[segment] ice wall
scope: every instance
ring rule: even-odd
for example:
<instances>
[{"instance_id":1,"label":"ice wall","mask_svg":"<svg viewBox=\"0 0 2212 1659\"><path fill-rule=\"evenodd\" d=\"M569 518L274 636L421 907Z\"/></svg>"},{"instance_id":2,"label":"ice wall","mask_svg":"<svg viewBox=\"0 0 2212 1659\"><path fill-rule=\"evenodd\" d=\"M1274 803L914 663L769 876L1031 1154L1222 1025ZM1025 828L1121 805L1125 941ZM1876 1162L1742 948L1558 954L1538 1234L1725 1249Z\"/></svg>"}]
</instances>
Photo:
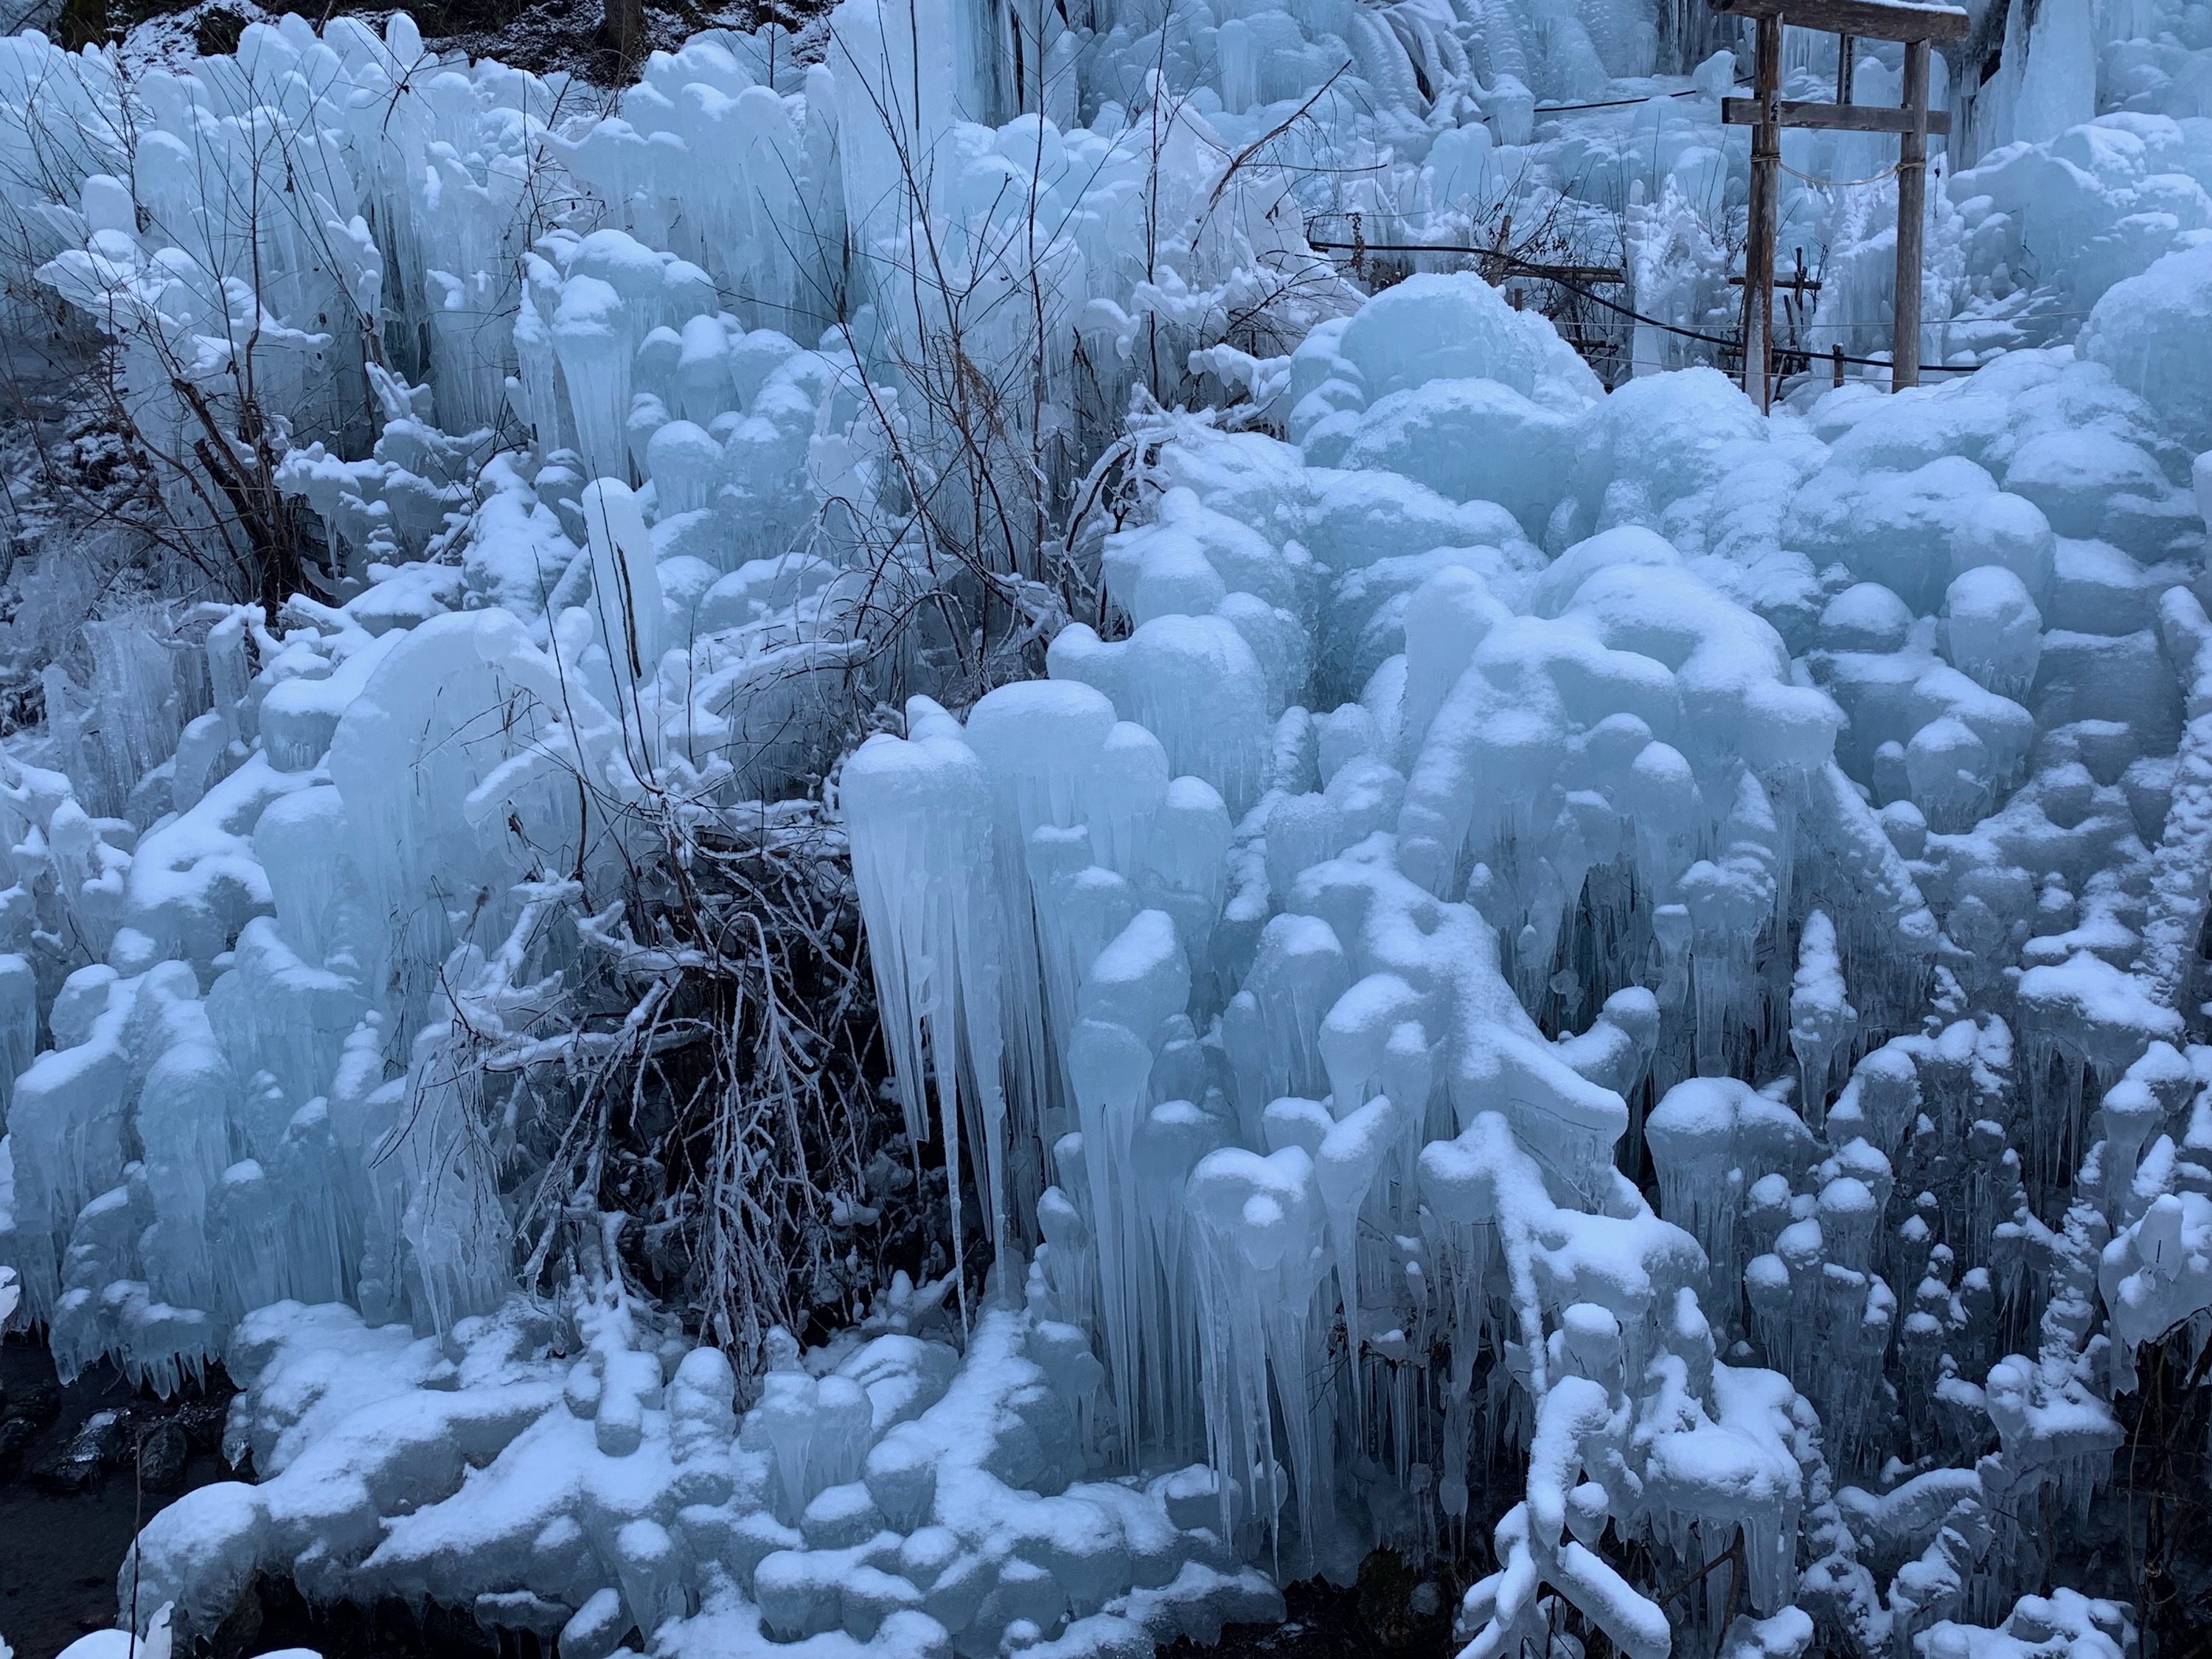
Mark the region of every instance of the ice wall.
<instances>
[{"instance_id":1,"label":"ice wall","mask_svg":"<svg viewBox=\"0 0 2212 1659\"><path fill-rule=\"evenodd\" d=\"M137 417L173 440L248 353L294 441L274 474L328 536L327 603L101 623L88 690L50 675L46 730L9 741L0 804L16 885L0 896L0 1259L68 1368L107 1353L161 1388L228 1353L262 1482L178 1505L141 1556L191 1623L266 1570L325 1596L431 1595L592 1654L638 1632L657 1650L1112 1651L1275 1607L1263 1579L1492 1531L1498 1566L1462 1611L1486 1656L1575 1614L1631 1653L2115 1647L2118 1611L2041 1585L2034 1516L2096 1503L2144 1347L2209 1305L2197 937L2206 908L2203 550L2206 52L2178 8L2106 8L2094 82L2059 8L2010 47L1931 210L1929 358L1981 371L1897 399L1861 382L1760 417L1679 336L1642 324L1633 380L1609 394L1553 331L1468 276L1417 277L1363 305L1311 236L1461 246L1512 216L1559 255L1626 260L1644 316L1710 332L1731 326L1728 216L1743 161L1717 119L1735 66L1688 18L1626 6L927 8L892 16L854 0L809 64L774 30L656 53L604 118L499 64L429 59L410 25L252 27L235 55L144 77L19 36L0 60L0 191L24 234L10 269L112 333ZM870 1341L778 1358L732 1449L732 1379L605 1283L536 1314L512 1298L507 1181L475 1063L526 1034L577 960L563 921L646 795L726 809L817 766L862 696L931 688L841 779L902 1109L961 1163L1004 1271L970 1321L888 1291ZM1828 250L1808 338L1865 355L1884 338L1889 204L1881 173L1883 140L1792 133L1784 235ZM965 576L947 550L976 546L1049 672L934 684L870 630ZM986 517L982 486L1043 479L1103 592L1077 624L1036 593L1037 550ZM945 396L980 363L1001 374L1007 442L919 530L914 505L963 440ZM1102 545L1091 464L1125 438L1128 485ZM1651 1600L1733 1546L1743 1583ZM1818 95L1833 66L1796 52L1791 95ZM1878 99L1896 66L1870 49L1857 82ZM398 1403L333 1388L349 1367Z\"/></svg>"},{"instance_id":2,"label":"ice wall","mask_svg":"<svg viewBox=\"0 0 2212 1659\"><path fill-rule=\"evenodd\" d=\"M2197 673L2201 529L2171 423L2195 395L2162 380L2148 403L2072 352L2014 355L1969 380L1903 398L1849 387L1765 422L1710 371L1656 377L1602 397L1554 335L1473 278L1413 278L1310 337L1289 362L1290 441L1162 416L1151 522L1109 539L1103 568L1126 632L1062 631L1045 682L994 691L959 726L932 704L855 757L846 806L858 856L901 860L866 902L885 998L930 972L940 1007L996 1000L996 1024L912 1029L905 1086L925 1088L919 1055L1004 1083L977 1174L1016 1162L1025 1128L1047 1152L1032 1281L1099 1336L1103 1443L1133 1468L1203 1447L1228 1535L1264 1539L1291 1573L1497 1514L1498 1573L1468 1593L1464 1628L1484 1656L1541 1639L1557 1597L1625 1651L1662 1653L1686 1632L1796 1652L1814 1636L1870 1650L2004 1608L2037 1583L2021 1504L2087 1506L2120 1438L2100 1370L2200 1306L2182 1127L2206 1073L2137 955L2192 927L2206 885L2176 686ZM1608 1562L1632 1539L1678 1577L1740 1547L1745 1626L1723 1633L1720 1602L1663 1610ZM2106 314L2179 341L2183 289L2169 283ZM892 910L890 895L963 880L958 918ZM1209 905L1182 872L1216 846L1225 812L1228 881ZM1878 1464L1912 1455L1936 1470L1892 1492ZM987 820L924 805L988 793L1005 804ZM2082 1641L2117 1640L2118 1610L2100 1603ZM2085 1340L2100 1295L2117 1340Z\"/></svg>"},{"instance_id":3,"label":"ice wall","mask_svg":"<svg viewBox=\"0 0 2212 1659\"><path fill-rule=\"evenodd\" d=\"M959 339L948 363L1034 361L1030 428L1068 428L1077 329L1107 364L1142 330L1170 359L1240 304L1261 264L1312 290L1278 308L1291 333L1343 296L1317 266L1267 169L1224 186L1202 118L1178 115L1139 140L1013 118L1021 100L987 40L929 67L930 100L897 114L867 98L866 14L845 18L845 64L793 71L786 38L711 36L653 60L617 115L555 121L560 85L425 53L411 24L254 27L232 57L152 70L125 88L116 58L11 41L9 200L25 233L21 269L114 339L131 412L157 452L237 446L242 384L283 437L269 478L324 529L327 600L298 595L275 613L118 618L92 629L90 688L50 673L53 720L16 768L9 1074L28 1078L13 1122L9 1260L22 1275L21 1317L56 1321L69 1366L108 1352L166 1387L205 1364L238 1316L271 1297L338 1297L441 1328L498 1300L507 1224L477 1133L483 1103L451 1081L540 975L574 966L542 933L556 873L589 878L646 790L716 804L775 792L849 716L884 594L913 602L947 579L939 548L902 544L898 520L938 442L927 399L943 332ZM890 256L833 296L848 203L863 237L929 245L953 276L928 286ZM206 503L223 474L161 471L168 495ZM1094 416L1125 395L1127 368L1091 377ZM1001 187L1024 159L1036 187L1017 200ZM927 175L902 176L900 158L927 142ZM1024 279L1048 313L1005 302ZM1137 234L1154 241L1148 267L1125 258ZM726 165L738 134L758 165Z\"/></svg>"}]
</instances>

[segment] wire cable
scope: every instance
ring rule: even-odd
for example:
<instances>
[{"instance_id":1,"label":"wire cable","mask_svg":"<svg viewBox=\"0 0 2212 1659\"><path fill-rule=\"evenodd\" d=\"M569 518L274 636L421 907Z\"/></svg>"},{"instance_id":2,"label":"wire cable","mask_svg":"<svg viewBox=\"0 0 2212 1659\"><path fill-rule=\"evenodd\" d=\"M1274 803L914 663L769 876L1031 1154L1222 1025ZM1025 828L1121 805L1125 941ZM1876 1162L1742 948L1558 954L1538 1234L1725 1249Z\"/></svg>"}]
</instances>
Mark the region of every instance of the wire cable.
<instances>
[{"instance_id":1,"label":"wire cable","mask_svg":"<svg viewBox=\"0 0 2212 1659\"><path fill-rule=\"evenodd\" d=\"M1481 250L1428 245L1354 244L1310 241L1308 246L1320 252L1403 252L1452 254L1527 267L1524 273L1548 282L1632 321L1679 337L1740 350L1744 342L1739 337L1718 336L1662 321L1615 302L1570 279L1543 273L1548 268ZM1893 368L1888 360L1837 354L1832 350L1824 353L1808 351L1802 354L1828 362L1873 368ZM1922 364L1923 372L1971 374L1981 365ZM1852 324L1831 324L1823 326L1844 328L1859 326Z\"/></svg>"},{"instance_id":2,"label":"wire cable","mask_svg":"<svg viewBox=\"0 0 2212 1659\"><path fill-rule=\"evenodd\" d=\"M1565 279L1553 276L1548 279L1559 286L1638 323L1670 333L1706 343L1741 349L1744 343L1739 338L1719 337L1674 325L1633 311ZM1893 368L1888 360L1844 355L1832 350L1827 353L1806 352L1805 356L1858 366L1875 368ZM1981 365L1923 364L1923 372L1972 374ZM1789 356L1789 348L1778 349Z\"/></svg>"},{"instance_id":3,"label":"wire cable","mask_svg":"<svg viewBox=\"0 0 2212 1659\"><path fill-rule=\"evenodd\" d=\"M1778 158L1773 158L1780 170L1811 185L1827 188L1844 188L1874 185L1894 176L1899 173L1901 163L1893 163L1875 174L1864 179L1844 180L1836 180L1819 177L1799 171Z\"/></svg>"},{"instance_id":4,"label":"wire cable","mask_svg":"<svg viewBox=\"0 0 2212 1659\"><path fill-rule=\"evenodd\" d=\"M1650 102L1700 95L1703 89L1693 87L1668 94L1648 95L1644 97L1566 105L1539 105L1533 107L1532 113L1540 115L1627 106ZM1730 91L1750 83L1740 82L1732 84Z\"/></svg>"}]
</instances>

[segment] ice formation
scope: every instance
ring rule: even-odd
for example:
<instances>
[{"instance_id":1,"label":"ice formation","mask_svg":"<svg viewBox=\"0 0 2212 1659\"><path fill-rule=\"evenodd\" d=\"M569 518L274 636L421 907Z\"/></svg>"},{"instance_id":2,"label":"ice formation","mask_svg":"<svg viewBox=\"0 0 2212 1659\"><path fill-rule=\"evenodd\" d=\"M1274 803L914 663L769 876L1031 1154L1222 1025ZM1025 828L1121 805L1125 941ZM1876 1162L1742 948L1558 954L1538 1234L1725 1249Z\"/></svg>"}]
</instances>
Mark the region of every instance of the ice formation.
<instances>
[{"instance_id":1,"label":"ice formation","mask_svg":"<svg viewBox=\"0 0 2212 1659\"><path fill-rule=\"evenodd\" d=\"M325 533L316 592L91 623L88 687L48 670L45 722L0 756L0 815L15 884L0 896L0 1318L42 1325L66 1373L103 1356L165 1390L222 1358L242 1388L230 1440L254 1472L163 1510L125 1569L144 1624L204 1632L260 1572L324 1599L437 1601L594 1659L638 1637L653 1654L1119 1655L1280 1610L1277 1585L1390 1547L1486 1560L1458 1617L1474 1659L1601 1632L1624 1653L2119 1656L2136 1636L2111 1584L2051 1583L2046 1529L2102 1502L2141 1369L2212 1316L2212 1071L2201 939L2211 900L2212 45L2201 6L1990 6L1936 87L1954 130L1929 210L1924 391L1806 383L1762 416L1692 337L1730 325L1726 20L1642 0L1044 9L844 0L817 40L713 32L651 58L608 112L580 112L561 79L428 53L411 23L249 26L232 56L153 69L24 34L0 44L0 173L12 328L57 301L112 338L127 411L155 450L189 456L245 376L277 416L269 489ZM789 790L877 695L906 696L836 773L898 1109L966 1178L994 1265L975 1300L898 1282L867 1324L747 1376L602 1269L549 1295L517 1284L514 1139L477 1057L513 1048L622 922L582 911L668 801L704 818ZM1881 136L1790 131L1782 236L1827 252L1803 338L1864 357L1886 339L1891 187ZM1551 325L1459 265L1502 211L1631 275L1632 374L1609 390ZM1012 470L953 419L976 365L1024 364ZM890 627L984 587L1015 636L984 673L982 642ZM1368 298L1316 246L1345 226L1415 272ZM234 521L185 464L155 471L175 520L214 538ZM1076 510L1040 532L988 495L1017 474ZM1790 96L1833 85L1830 37L1790 36ZM1042 576L1050 542L1097 580L1079 619ZM1895 54L1861 42L1860 99L1895 92Z\"/></svg>"}]
</instances>

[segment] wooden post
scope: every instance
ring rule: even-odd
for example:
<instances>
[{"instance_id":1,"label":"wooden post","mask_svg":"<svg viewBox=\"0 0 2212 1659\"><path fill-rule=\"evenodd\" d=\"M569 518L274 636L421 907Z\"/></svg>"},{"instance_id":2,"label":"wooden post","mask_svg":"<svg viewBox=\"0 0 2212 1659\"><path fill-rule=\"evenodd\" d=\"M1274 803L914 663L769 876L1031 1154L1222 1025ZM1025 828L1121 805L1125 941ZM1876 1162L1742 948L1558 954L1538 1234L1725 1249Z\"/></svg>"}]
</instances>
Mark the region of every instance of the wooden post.
<instances>
[{"instance_id":1,"label":"wooden post","mask_svg":"<svg viewBox=\"0 0 2212 1659\"><path fill-rule=\"evenodd\" d=\"M1778 204L1779 112L1783 24L1778 14L1756 17L1753 92L1759 118L1753 129L1746 258L1746 313L1743 390L1763 412L1769 407L1774 274L1774 241Z\"/></svg>"},{"instance_id":2,"label":"wooden post","mask_svg":"<svg viewBox=\"0 0 2212 1659\"><path fill-rule=\"evenodd\" d=\"M1919 384L1929 46L1925 39L1905 42L1903 104L1908 116L1907 129L1901 137L1898 174L1899 202L1893 353L1893 392Z\"/></svg>"},{"instance_id":3,"label":"wooden post","mask_svg":"<svg viewBox=\"0 0 2212 1659\"><path fill-rule=\"evenodd\" d=\"M1844 362L1840 343L1832 345L1832 386L1840 389L1844 382Z\"/></svg>"},{"instance_id":4,"label":"wooden post","mask_svg":"<svg viewBox=\"0 0 2212 1659\"><path fill-rule=\"evenodd\" d=\"M1778 207L1779 130L1784 126L1900 134L1896 296L1893 308L1893 390L1918 384L1927 138L1949 131L1949 114L1927 106L1930 41L1956 42L1966 39L1971 26L1966 11L1938 0L1708 0L1716 11L1754 19L1757 27L1754 97L1723 99L1723 122L1753 128L1746 271L1744 390L1765 409L1770 393L1772 343L1773 246ZM1781 32L1785 17L1796 26L1827 31L1839 35L1838 102L1832 105L1779 100ZM1852 58L1860 38L1899 41L1904 46L1903 100L1897 109L1850 104ZM1801 304L1806 286L1793 283Z\"/></svg>"}]
</instances>

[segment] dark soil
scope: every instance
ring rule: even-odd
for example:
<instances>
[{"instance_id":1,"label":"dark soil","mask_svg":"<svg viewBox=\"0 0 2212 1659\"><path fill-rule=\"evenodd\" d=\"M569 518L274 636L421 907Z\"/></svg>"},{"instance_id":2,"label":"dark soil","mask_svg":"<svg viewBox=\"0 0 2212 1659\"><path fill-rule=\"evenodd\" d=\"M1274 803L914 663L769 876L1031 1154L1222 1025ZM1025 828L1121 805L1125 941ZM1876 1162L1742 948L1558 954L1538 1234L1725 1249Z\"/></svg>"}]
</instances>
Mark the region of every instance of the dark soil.
<instances>
[{"instance_id":1,"label":"dark soil","mask_svg":"<svg viewBox=\"0 0 2212 1659\"><path fill-rule=\"evenodd\" d=\"M486 1632L464 1612L430 1606L418 1611L395 1601L368 1608L312 1608L285 1583L264 1579L210 1643L195 1650L195 1659L233 1659L292 1646L309 1647L327 1659L553 1659L550 1645L526 1633ZM1425 1618L1408 1616L1403 1606L1392 1607L1395 1573L1369 1574L1362 1586L1339 1587L1318 1579L1291 1586L1285 1594L1290 1615L1282 1625L1233 1625L1224 1628L1217 1644L1205 1647L1185 1638L1158 1650L1158 1659L1443 1659L1455 1650L1448 1608Z\"/></svg>"},{"instance_id":2,"label":"dark soil","mask_svg":"<svg viewBox=\"0 0 2212 1659\"><path fill-rule=\"evenodd\" d=\"M1285 1595L1289 1617L1281 1625L1232 1625L1224 1629L1218 1644L1205 1647L1185 1638L1158 1650L1158 1659L1444 1659L1455 1650L1448 1603L1426 1618L1410 1613L1400 1595L1414 1583L1388 1555L1363 1573L1361 1584L1342 1588L1318 1579L1290 1586ZM465 1613L432 1606L417 1612L395 1601L372 1609L309 1607L287 1583L264 1580L200 1658L225 1659L295 1645L312 1647L326 1659L550 1659L550 1647L526 1634L506 1633L502 1641L480 1628Z\"/></svg>"},{"instance_id":3,"label":"dark soil","mask_svg":"<svg viewBox=\"0 0 2212 1659\"><path fill-rule=\"evenodd\" d=\"M1451 1638L1450 1602L1441 1597L1437 1612L1424 1617L1412 1613L1397 1592L1413 1588L1409 1575L1401 1585L1395 1555L1380 1551L1363 1570L1361 1584L1343 1588L1318 1578L1291 1585L1285 1593L1288 1617L1279 1625L1232 1625L1224 1628L1218 1644L1206 1648L1185 1638L1158 1650L1158 1659L1443 1659L1457 1650Z\"/></svg>"},{"instance_id":4,"label":"dark soil","mask_svg":"<svg viewBox=\"0 0 2212 1659\"><path fill-rule=\"evenodd\" d=\"M63 1389L42 1344L20 1336L0 1342L0 1632L22 1659L49 1659L81 1635L116 1624L118 1573L137 1527L185 1491L232 1476L219 1455L229 1387L221 1376L167 1403L136 1392L114 1369L103 1364ZM142 1489L136 1461L142 1442L147 1448L147 1474L167 1492Z\"/></svg>"},{"instance_id":5,"label":"dark soil","mask_svg":"<svg viewBox=\"0 0 2212 1659\"><path fill-rule=\"evenodd\" d=\"M323 1608L310 1606L287 1581L261 1579L211 1641L193 1649L193 1659L234 1659L297 1647L309 1648L325 1659L554 1659L551 1644L526 1633L487 1632L466 1612L430 1605L416 1610L394 1600L366 1610L348 1606Z\"/></svg>"}]
</instances>

